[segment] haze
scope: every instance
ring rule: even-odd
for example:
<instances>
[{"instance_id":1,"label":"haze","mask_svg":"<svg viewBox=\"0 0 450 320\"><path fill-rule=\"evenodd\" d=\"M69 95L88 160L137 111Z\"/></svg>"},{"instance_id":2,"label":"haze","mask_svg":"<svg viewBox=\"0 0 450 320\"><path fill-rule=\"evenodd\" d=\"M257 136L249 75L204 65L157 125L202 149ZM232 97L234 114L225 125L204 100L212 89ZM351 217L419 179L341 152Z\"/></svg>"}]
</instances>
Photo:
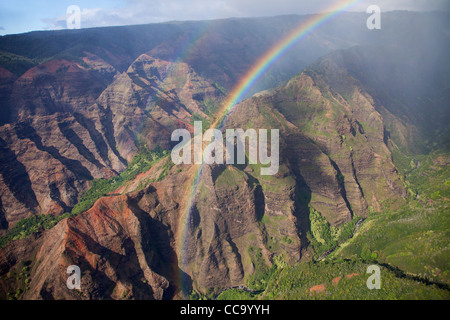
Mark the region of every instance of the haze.
<instances>
[{"instance_id":1,"label":"haze","mask_svg":"<svg viewBox=\"0 0 450 320\"><path fill-rule=\"evenodd\" d=\"M81 10L81 28L140 24L169 21L200 20L236 17L246 17L269 16L288 14L305 14L322 12L340 0L281 0L277 1L269 0L134 0L114 0L110 1L102 0L63 0L59 1L51 0L36 1L30 0L20 0L18 1L1 1L0 6L0 35L11 34L40 30L57 30L66 28L66 10L69 5L78 5ZM449 4L447 0L437 0L433 1L423 0L363 0L348 10L353 11L364 11L371 4L379 5L382 11L402 10L419 11L449 11Z\"/></svg>"}]
</instances>

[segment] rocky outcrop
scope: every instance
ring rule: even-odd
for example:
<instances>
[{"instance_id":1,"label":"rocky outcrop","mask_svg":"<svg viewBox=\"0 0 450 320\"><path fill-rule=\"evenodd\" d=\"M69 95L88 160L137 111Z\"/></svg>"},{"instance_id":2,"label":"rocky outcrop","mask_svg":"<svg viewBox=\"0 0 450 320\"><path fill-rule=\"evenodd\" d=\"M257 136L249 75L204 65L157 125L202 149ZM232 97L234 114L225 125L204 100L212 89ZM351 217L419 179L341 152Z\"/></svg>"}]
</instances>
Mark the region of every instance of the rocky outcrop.
<instances>
[{"instance_id":1,"label":"rocky outcrop","mask_svg":"<svg viewBox=\"0 0 450 320\"><path fill-rule=\"evenodd\" d=\"M313 69L306 71L290 80L286 86L276 90L273 94L256 96L239 105L230 117L227 125L231 127L245 127L245 122L240 119L252 119L256 128L279 128L283 142L281 146L281 158L289 169L288 175L296 177L298 191L309 204L324 215L331 225L337 226L356 216L366 216L369 205L379 210L379 199L400 201L405 194L403 184L392 161L390 152L385 142L383 118L376 109L373 98L344 71L333 65L327 71L327 76L332 77L339 72L342 79L350 79L346 85L347 95L340 94L339 90L328 84L321 75Z\"/></svg>"},{"instance_id":2,"label":"rocky outcrop","mask_svg":"<svg viewBox=\"0 0 450 320\"><path fill-rule=\"evenodd\" d=\"M80 194L88 188L92 179L109 178L124 170L127 164L138 151L139 144L151 149L158 145L169 149L171 132L177 128L190 128L191 116L208 117L205 113L207 103L212 104L221 98L221 93L198 75L184 63L173 63L155 59L143 53L124 73L120 74L113 67L97 56L86 51L81 63L64 60L53 60L28 70L18 79L6 70L2 73L2 91L8 103L4 106L10 113L11 122L0 127L2 167L0 181L0 193L2 216L1 229L12 227L18 220L37 214L51 214L58 215L71 210L78 200Z\"/></svg>"},{"instance_id":3,"label":"rocky outcrop","mask_svg":"<svg viewBox=\"0 0 450 320\"><path fill-rule=\"evenodd\" d=\"M130 160L137 151L138 143L145 143L150 150L157 145L168 148L170 144L170 134L177 128L191 128L191 115L208 118L205 113L207 109L206 104L217 104L222 95L217 89L199 76L185 63L173 63L154 58L144 53L129 67L127 71L118 76L104 92L99 96L94 107L101 111L103 115L101 121L105 124L108 143L114 146L125 159Z\"/></svg>"}]
</instances>

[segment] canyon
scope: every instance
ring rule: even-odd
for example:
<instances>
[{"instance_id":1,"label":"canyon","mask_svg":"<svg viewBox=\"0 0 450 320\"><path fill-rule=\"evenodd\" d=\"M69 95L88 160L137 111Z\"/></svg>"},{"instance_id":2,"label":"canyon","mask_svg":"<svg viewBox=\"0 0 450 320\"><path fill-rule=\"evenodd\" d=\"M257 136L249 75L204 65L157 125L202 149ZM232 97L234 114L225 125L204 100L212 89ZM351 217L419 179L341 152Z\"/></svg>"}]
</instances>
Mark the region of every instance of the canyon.
<instances>
[{"instance_id":1,"label":"canyon","mask_svg":"<svg viewBox=\"0 0 450 320\"><path fill-rule=\"evenodd\" d=\"M199 122L205 130L218 119L222 105L240 77L282 32L306 18L301 16L237 19L33 33L0 38L0 236L7 237L22 221L48 215L59 221L50 227L38 226L36 232L18 234L0 248L0 298L24 285L20 295L24 299L185 299L192 291L207 293L245 284L262 266L269 268L280 255L289 264L310 261L317 256L313 242L326 243L314 229L316 213L327 227L339 230L388 206L392 209L404 207L409 196L405 178L398 168L399 155L429 152L432 145L447 148L448 141L449 66L445 52L449 40L446 15L395 12L387 14L382 31L355 28L365 17L348 13L299 44L283 57L245 99L234 106L218 132L224 135L231 129L254 130L277 129L279 133L279 165L273 175L265 175L261 163L253 161L205 162L195 184L197 164L174 163L169 155L176 145L171 133L182 130L192 136ZM122 174L140 166L134 158L158 149L166 151L111 191L103 192L85 211L69 214L98 181L113 185ZM188 56L175 59L177 47L201 25L208 25L208 31L196 42ZM82 273L80 290L68 290L66 268L76 264ZM418 27L417 34L398 27L412 17L420 20L426 31ZM13 273L22 268L30 271L25 283L14 280ZM433 38L422 36L428 30L437 31Z\"/></svg>"}]
</instances>

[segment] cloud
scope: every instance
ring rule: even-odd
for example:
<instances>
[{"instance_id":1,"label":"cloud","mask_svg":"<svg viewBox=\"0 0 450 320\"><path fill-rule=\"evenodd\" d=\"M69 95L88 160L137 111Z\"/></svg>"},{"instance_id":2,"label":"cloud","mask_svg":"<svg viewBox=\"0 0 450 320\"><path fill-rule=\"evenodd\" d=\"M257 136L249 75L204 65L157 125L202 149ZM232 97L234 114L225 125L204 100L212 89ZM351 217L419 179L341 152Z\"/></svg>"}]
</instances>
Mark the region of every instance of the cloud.
<instances>
[{"instance_id":1,"label":"cloud","mask_svg":"<svg viewBox=\"0 0 450 320\"><path fill-rule=\"evenodd\" d=\"M434 1L426 0L365 0L355 7L362 10L372 4L380 5L381 11L405 10L414 11L450 11L449 0L432 0Z\"/></svg>"},{"instance_id":2,"label":"cloud","mask_svg":"<svg viewBox=\"0 0 450 320\"><path fill-rule=\"evenodd\" d=\"M121 8L110 8L106 9L100 8L81 8L81 27L84 28L106 26L129 25L178 20L198 20L224 18L241 15L239 11L229 6L226 1L220 1L192 0L188 1L180 0L128 0L125 7ZM68 13L54 18L46 18L41 20L45 25L44 29L64 29L68 27L66 21L69 16Z\"/></svg>"},{"instance_id":3,"label":"cloud","mask_svg":"<svg viewBox=\"0 0 450 320\"><path fill-rule=\"evenodd\" d=\"M133 24L127 22L127 19L120 19L120 17L115 16L114 12L100 8L93 8L89 9L83 8L85 9L81 9L80 16L80 24L82 28L86 28L104 26L108 26L128 24ZM41 20L45 25L44 29L54 30L65 29L67 28L67 20L71 14L66 14L53 18L46 18Z\"/></svg>"},{"instance_id":4,"label":"cloud","mask_svg":"<svg viewBox=\"0 0 450 320\"><path fill-rule=\"evenodd\" d=\"M110 26L140 24L177 20L181 21L190 20L200 20L239 17L272 16L286 14L306 14L326 11L336 0L245 0L126 0L124 7L104 8L81 8L81 28L104 26ZM380 6L382 11L401 10L427 11L432 10L448 10L448 0L436 0L432 1L424 0L364 0L352 8L353 11L364 11L370 4L376 4ZM68 15L62 15L55 18L42 19L47 29L62 29L67 28L66 21Z\"/></svg>"}]
</instances>

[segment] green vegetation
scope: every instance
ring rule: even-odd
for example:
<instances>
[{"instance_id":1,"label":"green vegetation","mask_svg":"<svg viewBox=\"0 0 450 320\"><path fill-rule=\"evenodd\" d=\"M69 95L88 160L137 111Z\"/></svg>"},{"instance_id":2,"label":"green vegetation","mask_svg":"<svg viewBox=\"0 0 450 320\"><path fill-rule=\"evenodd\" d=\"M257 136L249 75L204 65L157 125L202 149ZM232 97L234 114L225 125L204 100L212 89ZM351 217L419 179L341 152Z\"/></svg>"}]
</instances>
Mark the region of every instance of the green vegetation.
<instances>
[{"instance_id":1,"label":"green vegetation","mask_svg":"<svg viewBox=\"0 0 450 320\"><path fill-rule=\"evenodd\" d=\"M380 266L381 280L381 290L369 290L366 285L366 281L370 275L366 273L368 264L362 262L357 260L334 260L330 261L302 263L293 266L289 266L281 269L275 276L271 278L265 291L257 298L262 299L290 299L294 300L301 299L448 299L450 296L449 290L441 289L434 285L428 285L417 281L396 273L384 267ZM321 284L324 292L311 292L310 289Z\"/></svg>"},{"instance_id":2,"label":"green vegetation","mask_svg":"<svg viewBox=\"0 0 450 320\"><path fill-rule=\"evenodd\" d=\"M205 98L203 101L205 112L208 116L213 117L215 116L220 106L220 102L210 99L212 98L205 97Z\"/></svg>"},{"instance_id":3,"label":"green vegetation","mask_svg":"<svg viewBox=\"0 0 450 320\"><path fill-rule=\"evenodd\" d=\"M419 202L411 202L409 205L393 212L387 212L369 217L351 240L333 253L334 257L359 258L364 261L373 260L399 268L404 271L434 281L450 283L449 254L450 248L448 242L450 235L449 205L445 202L425 206Z\"/></svg>"},{"instance_id":4,"label":"green vegetation","mask_svg":"<svg viewBox=\"0 0 450 320\"><path fill-rule=\"evenodd\" d=\"M160 174L156 180L156 182L161 181L166 177L174 165L170 158L167 158L165 162L164 162L162 166L162 170Z\"/></svg>"},{"instance_id":5,"label":"green vegetation","mask_svg":"<svg viewBox=\"0 0 450 320\"><path fill-rule=\"evenodd\" d=\"M292 241L289 237L285 236L283 236L282 238L282 242L283 241L288 244L291 244L292 242Z\"/></svg>"},{"instance_id":6,"label":"green vegetation","mask_svg":"<svg viewBox=\"0 0 450 320\"><path fill-rule=\"evenodd\" d=\"M323 253L334 248L337 244L335 240L332 235L331 227L325 218L317 211L313 208L310 208L310 215L311 229L308 233L309 239L316 253L319 254Z\"/></svg>"},{"instance_id":7,"label":"green vegetation","mask_svg":"<svg viewBox=\"0 0 450 320\"><path fill-rule=\"evenodd\" d=\"M194 290L193 289L189 295L189 300L214 300L215 296L217 295L218 289L219 288L208 288L205 294L203 294Z\"/></svg>"},{"instance_id":8,"label":"green vegetation","mask_svg":"<svg viewBox=\"0 0 450 320\"><path fill-rule=\"evenodd\" d=\"M380 265L381 289L377 290L368 290L366 282L370 275L367 271L368 264L358 260L345 260L341 259L317 262L299 263L292 266L285 264L273 264L277 266L266 274L267 283L262 292L255 293L237 289L232 289L222 292L217 299L224 300L278 299L295 300L318 299L374 299L378 300L387 299L450 299L450 294L449 290L405 275ZM321 290L315 291L310 288L316 288Z\"/></svg>"},{"instance_id":9,"label":"green vegetation","mask_svg":"<svg viewBox=\"0 0 450 320\"><path fill-rule=\"evenodd\" d=\"M428 198L433 200L446 199L450 199L450 166L447 164L450 158L450 154L446 151L442 150L436 150L427 155L418 155L410 156L403 153L397 148L394 147L392 152L394 163L399 168L400 173L404 175L405 185L408 189L409 195L415 198L417 195L424 200Z\"/></svg>"},{"instance_id":10,"label":"green vegetation","mask_svg":"<svg viewBox=\"0 0 450 320\"><path fill-rule=\"evenodd\" d=\"M2 237L0 239L0 249L10 241L22 239L27 237L33 233L43 230L49 229L56 225L58 222L71 216L74 214L68 213L63 213L65 214L56 217L48 214L46 215L38 215L27 218L22 219Z\"/></svg>"},{"instance_id":11,"label":"green vegetation","mask_svg":"<svg viewBox=\"0 0 450 320\"><path fill-rule=\"evenodd\" d=\"M202 123L202 133L203 133L208 129L210 125L210 121L208 118L204 117L201 116L195 113L191 116L191 124L194 125L194 122L197 121L201 121Z\"/></svg>"},{"instance_id":12,"label":"green vegetation","mask_svg":"<svg viewBox=\"0 0 450 320\"><path fill-rule=\"evenodd\" d=\"M393 152L394 162L404 176L404 183L409 195L407 204L400 208L390 209L389 203L384 203L381 213L376 213L369 207L369 216L352 239L346 242L330 255L330 258L347 258L380 263L397 268L408 274L427 280L448 285L450 283L449 252L450 225L449 190L450 170L447 162L449 157L447 152L435 151L427 155L406 156L396 148Z\"/></svg>"},{"instance_id":13,"label":"green vegetation","mask_svg":"<svg viewBox=\"0 0 450 320\"><path fill-rule=\"evenodd\" d=\"M308 238L312 245L316 258L322 254L335 248L347 240L352 237L354 228L361 217L355 217L350 221L337 228L330 226L326 219L316 210L310 207L310 217L311 229L308 233Z\"/></svg>"},{"instance_id":14,"label":"green vegetation","mask_svg":"<svg viewBox=\"0 0 450 320\"><path fill-rule=\"evenodd\" d=\"M241 171L238 170L232 166L226 166L222 173L218 176L215 182L215 186L219 188L233 188L234 186L238 186L242 184L245 178L245 174Z\"/></svg>"},{"instance_id":15,"label":"green vegetation","mask_svg":"<svg viewBox=\"0 0 450 320\"><path fill-rule=\"evenodd\" d=\"M227 91L224 87L219 84L220 83L215 82L213 85L214 87L220 91L221 91L221 93L225 96L227 95Z\"/></svg>"},{"instance_id":16,"label":"green vegetation","mask_svg":"<svg viewBox=\"0 0 450 320\"><path fill-rule=\"evenodd\" d=\"M252 300L256 298L258 294L252 293L254 292L245 291L241 289L237 289L233 288L225 291L220 294L217 298L217 300Z\"/></svg>"},{"instance_id":17,"label":"green vegetation","mask_svg":"<svg viewBox=\"0 0 450 320\"><path fill-rule=\"evenodd\" d=\"M8 52L0 50L0 65L11 72L17 76L19 76L26 72L29 69L37 65L38 63L32 59L22 56L18 55Z\"/></svg>"},{"instance_id":18,"label":"green vegetation","mask_svg":"<svg viewBox=\"0 0 450 320\"><path fill-rule=\"evenodd\" d=\"M137 175L150 169L155 164L169 153L165 150L158 146L152 151L142 148L143 150L136 155L126 170L119 175L110 179L99 179L93 180L91 188L84 193L80 198L79 201L72 210L72 214L78 214L87 210L101 197L106 195L118 188L122 186L127 182L135 179Z\"/></svg>"},{"instance_id":19,"label":"green vegetation","mask_svg":"<svg viewBox=\"0 0 450 320\"><path fill-rule=\"evenodd\" d=\"M33 266L32 261L26 260L27 261L22 261L13 269L7 274L1 277L1 281L5 284L7 284L7 288L10 290L6 292L0 290L0 299L15 300L21 300L26 292L30 290L30 286L29 285L31 281L31 270Z\"/></svg>"},{"instance_id":20,"label":"green vegetation","mask_svg":"<svg viewBox=\"0 0 450 320\"><path fill-rule=\"evenodd\" d=\"M332 253L332 257L360 259L364 261L375 261L396 267L406 272L428 280L448 284L450 283L449 252L450 248L448 242L450 235L450 211L448 199L450 198L450 169L448 165L449 153L442 150L436 150L427 155L407 156L394 146L392 154L394 161L404 179L404 185L408 192L408 203L402 207L394 210L390 209L389 203L385 203L381 213L375 214L372 209L367 219L353 238Z\"/></svg>"},{"instance_id":21,"label":"green vegetation","mask_svg":"<svg viewBox=\"0 0 450 320\"><path fill-rule=\"evenodd\" d=\"M93 179L91 188L81 196L79 201L74 207L70 213L65 213L59 216L55 216L48 214L34 216L22 219L2 237L0 239L0 248L6 245L9 241L23 239L40 230L50 229L62 220L76 215L90 209L95 202L101 197L106 195L118 188L122 186L127 182L135 179L137 175L150 169L155 164L168 154L168 151L158 147L151 151L145 149L136 155L126 170L119 175L110 179ZM163 168L158 180L162 180L168 173L173 165L172 161L165 161Z\"/></svg>"},{"instance_id":22,"label":"green vegetation","mask_svg":"<svg viewBox=\"0 0 450 320\"><path fill-rule=\"evenodd\" d=\"M336 246L336 250L323 260L299 263L292 265L276 263L271 267L266 266L260 250L254 249L250 251L255 271L247 282L248 286L258 290L258 294L236 289L227 290L219 295L219 299L441 299L448 300L450 296L450 270L449 265L450 211L447 192L450 182L448 170L444 165L438 165L446 162L441 155L432 154L429 158L422 158L417 164L408 162L411 169L405 179L407 187L409 181L420 180L406 205L393 211L387 202L381 212L374 212L373 208L369 207L369 216L352 238L353 231L359 218L354 219L338 228L332 228L320 213L312 208L310 212L311 230L308 235L311 242L315 258ZM366 272L367 265L376 264L381 268L381 290L369 290L365 284L369 276ZM416 199L416 192L422 196Z\"/></svg>"},{"instance_id":23,"label":"green vegetation","mask_svg":"<svg viewBox=\"0 0 450 320\"><path fill-rule=\"evenodd\" d=\"M280 221L287 219L286 216L280 215L281 216L276 216L264 215L261 219L261 223L267 227L268 226L277 227L280 222Z\"/></svg>"},{"instance_id":24,"label":"green vegetation","mask_svg":"<svg viewBox=\"0 0 450 320\"><path fill-rule=\"evenodd\" d=\"M248 251L254 266L254 271L252 275L248 278L246 282L248 287L251 289L259 291L260 290L264 290L269 280L272 275L276 270L277 266L278 265L274 264L270 267L268 267L263 257L261 248L249 247Z\"/></svg>"}]
</instances>

